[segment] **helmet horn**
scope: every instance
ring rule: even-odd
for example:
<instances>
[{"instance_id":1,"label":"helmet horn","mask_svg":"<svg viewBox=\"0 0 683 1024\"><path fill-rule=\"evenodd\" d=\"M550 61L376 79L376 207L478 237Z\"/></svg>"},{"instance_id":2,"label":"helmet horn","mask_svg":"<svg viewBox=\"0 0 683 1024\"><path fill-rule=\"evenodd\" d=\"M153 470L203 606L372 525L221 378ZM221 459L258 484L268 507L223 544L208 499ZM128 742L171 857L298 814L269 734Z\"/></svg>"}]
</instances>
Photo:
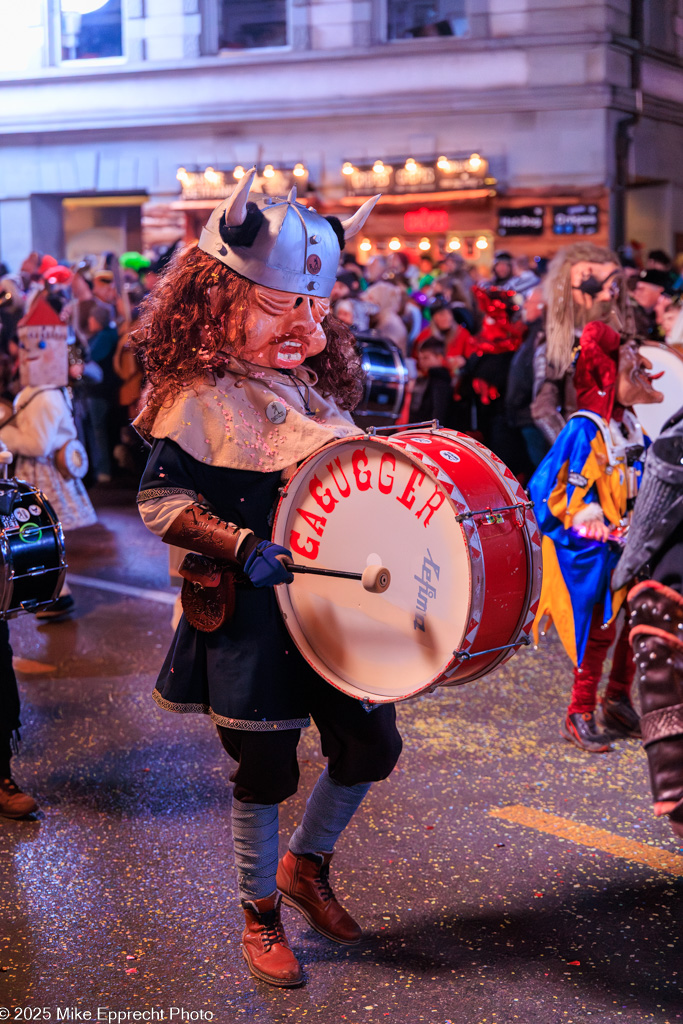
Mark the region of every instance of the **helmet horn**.
<instances>
[{"instance_id":1,"label":"helmet horn","mask_svg":"<svg viewBox=\"0 0 683 1024\"><path fill-rule=\"evenodd\" d=\"M360 231L372 210L382 195L379 194L367 200L350 218L340 222L344 232L344 237L347 240Z\"/></svg>"},{"instance_id":2,"label":"helmet horn","mask_svg":"<svg viewBox=\"0 0 683 1024\"><path fill-rule=\"evenodd\" d=\"M238 183L230 199L229 205L225 208L224 215L225 220L224 222L227 227L237 227L244 223L247 212L247 204L249 192L256 175L256 168L252 167L243 177Z\"/></svg>"}]
</instances>

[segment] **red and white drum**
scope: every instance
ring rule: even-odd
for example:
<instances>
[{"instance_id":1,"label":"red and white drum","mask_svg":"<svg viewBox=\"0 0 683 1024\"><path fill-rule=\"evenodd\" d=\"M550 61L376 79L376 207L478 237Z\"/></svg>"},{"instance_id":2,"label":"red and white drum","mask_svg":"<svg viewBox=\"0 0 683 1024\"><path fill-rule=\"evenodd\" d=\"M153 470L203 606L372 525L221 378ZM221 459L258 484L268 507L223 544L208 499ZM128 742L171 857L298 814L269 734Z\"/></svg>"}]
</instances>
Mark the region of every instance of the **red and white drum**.
<instances>
[{"instance_id":1,"label":"red and white drum","mask_svg":"<svg viewBox=\"0 0 683 1024\"><path fill-rule=\"evenodd\" d=\"M277 510L272 539L292 550L295 562L313 567L361 572L368 566L383 565L391 573L391 585L382 593L367 592L358 581L298 574L292 584L275 589L288 630L303 655L324 679L350 695L374 703L404 700L439 686L466 683L487 673L528 642L542 584L540 538L530 504L515 477L493 453L471 437L446 429L407 429L388 438L369 434L334 441L308 458L288 483Z\"/></svg>"}]
</instances>

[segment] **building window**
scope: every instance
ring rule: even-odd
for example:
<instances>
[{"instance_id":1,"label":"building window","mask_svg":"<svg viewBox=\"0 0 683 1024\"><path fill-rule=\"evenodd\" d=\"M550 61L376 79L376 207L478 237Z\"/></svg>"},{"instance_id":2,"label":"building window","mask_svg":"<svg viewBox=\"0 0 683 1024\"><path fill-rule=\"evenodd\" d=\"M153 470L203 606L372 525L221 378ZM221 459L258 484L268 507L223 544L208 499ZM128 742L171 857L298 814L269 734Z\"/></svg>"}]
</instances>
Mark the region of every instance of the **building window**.
<instances>
[{"instance_id":1,"label":"building window","mask_svg":"<svg viewBox=\"0 0 683 1024\"><path fill-rule=\"evenodd\" d=\"M287 45L287 0L220 0L218 49L223 50L247 49L269 47L279 47Z\"/></svg>"},{"instance_id":2,"label":"building window","mask_svg":"<svg viewBox=\"0 0 683 1024\"><path fill-rule=\"evenodd\" d=\"M393 40L440 36L454 36L461 37L470 34L466 8L466 0L387 0L387 39Z\"/></svg>"},{"instance_id":3,"label":"building window","mask_svg":"<svg viewBox=\"0 0 683 1024\"><path fill-rule=\"evenodd\" d=\"M645 46L666 53L676 54L678 42L676 28L677 16L677 0L646 0L643 12Z\"/></svg>"},{"instance_id":4,"label":"building window","mask_svg":"<svg viewBox=\"0 0 683 1024\"><path fill-rule=\"evenodd\" d=\"M62 61L114 58L123 56L122 7L122 0L60 0L61 56Z\"/></svg>"}]
</instances>

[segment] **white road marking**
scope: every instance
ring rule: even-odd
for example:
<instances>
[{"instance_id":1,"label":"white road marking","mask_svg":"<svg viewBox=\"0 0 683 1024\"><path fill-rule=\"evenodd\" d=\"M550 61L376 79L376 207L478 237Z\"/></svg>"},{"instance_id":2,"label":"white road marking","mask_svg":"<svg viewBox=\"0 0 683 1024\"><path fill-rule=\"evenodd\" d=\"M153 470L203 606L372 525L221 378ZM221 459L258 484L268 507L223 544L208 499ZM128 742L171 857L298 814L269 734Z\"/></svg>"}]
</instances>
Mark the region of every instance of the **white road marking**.
<instances>
[{"instance_id":1,"label":"white road marking","mask_svg":"<svg viewBox=\"0 0 683 1024\"><path fill-rule=\"evenodd\" d=\"M77 575L69 572L67 577L69 584L84 586L132 597L173 606L178 593L136 587L97 578Z\"/></svg>"}]
</instances>

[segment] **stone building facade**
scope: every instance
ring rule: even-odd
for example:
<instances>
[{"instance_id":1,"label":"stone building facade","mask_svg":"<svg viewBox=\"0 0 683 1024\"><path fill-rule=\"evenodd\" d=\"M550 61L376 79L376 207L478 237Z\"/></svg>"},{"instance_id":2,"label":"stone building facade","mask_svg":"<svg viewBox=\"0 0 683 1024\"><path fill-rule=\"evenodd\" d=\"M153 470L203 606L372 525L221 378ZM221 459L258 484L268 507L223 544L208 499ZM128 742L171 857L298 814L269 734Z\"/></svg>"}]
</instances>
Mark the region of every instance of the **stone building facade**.
<instances>
[{"instance_id":1,"label":"stone building facade","mask_svg":"<svg viewBox=\"0 0 683 1024\"><path fill-rule=\"evenodd\" d=\"M81 251L143 247L184 233L190 238L215 200L209 186L202 196L186 184L201 175L213 191L227 189L236 167L271 166L288 181L303 166L300 187L325 211L342 211L360 201L343 170L382 167L393 175L366 244L380 250L393 238L405 246L458 239L473 259L502 248L546 256L578 234L592 233L597 241L683 251L683 0L403 0L108 0L100 9L110 35L98 33L95 13L76 14L89 0L21 0L0 41L0 257L13 268L31 247L72 259ZM428 177L438 165L462 168L473 155L484 172L442 187ZM398 185L407 161L427 185Z\"/></svg>"}]
</instances>

